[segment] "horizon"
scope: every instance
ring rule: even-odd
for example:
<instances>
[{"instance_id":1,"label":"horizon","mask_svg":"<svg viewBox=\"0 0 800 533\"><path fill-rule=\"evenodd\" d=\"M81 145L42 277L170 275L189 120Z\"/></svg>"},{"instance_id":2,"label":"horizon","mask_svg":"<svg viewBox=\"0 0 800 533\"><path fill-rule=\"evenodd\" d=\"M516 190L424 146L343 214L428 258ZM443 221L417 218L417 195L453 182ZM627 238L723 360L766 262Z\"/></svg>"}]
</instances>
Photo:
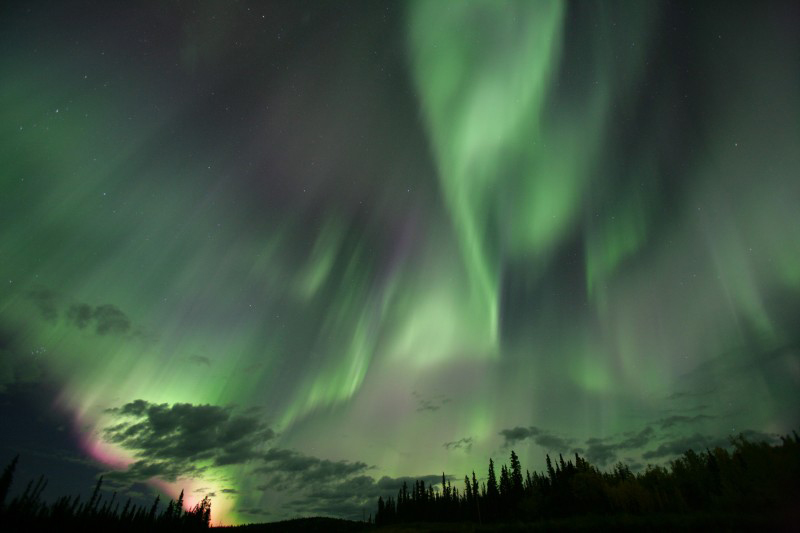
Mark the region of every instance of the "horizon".
<instances>
[{"instance_id":1,"label":"horizon","mask_svg":"<svg viewBox=\"0 0 800 533\"><path fill-rule=\"evenodd\" d=\"M0 169L0 464L22 456L16 479L51 478L45 496L90 492L101 474L107 487L145 502L184 494L187 508L210 496L213 523L260 523L310 515L356 519L398 480L441 480L441 468L459 478L493 458L503 464L512 447L529 470L544 471L544 455L578 454L605 470L621 460L635 470L671 461L686 450L726 446L729 434L771 441L800 427L800 239L800 66L799 6L789 0L728 6L716 2L418 1L175 3L145 5L52 1L4 3L0 20Z\"/></svg>"},{"instance_id":2,"label":"horizon","mask_svg":"<svg viewBox=\"0 0 800 533\"><path fill-rule=\"evenodd\" d=\"M727 511L729 521L736 518L730 507L763 513L754 523L775 526L791 519L792 492L780 490L789 488L797 467L795 453L800 442L800 436L794 429L791 434L774 437L743 433L729 437L727 446L720 445L698 452L690 447L664 464L652 464L633 469L621 460L605 470L590 463L576 451L565 460L562 453L552 457L546 453L546 471L529 470L511 449L508 463L489 460L486 477L467 472L459 489L459 476L445 473L414 478L381 479L373 496L376 505L362 508L362 519L334 517L328 514L283 517L277 520L259 522L247 521L239 525L276 525L286 522L302 522L307 519L343 520L352 524L385 526L394 523L419 521L426 515L429 527L434 522L482 522L480 508L487 507L489 523L562 519L562 527L569 526L569 521L586 514L600 526L605 518L609 527L616 520L633 520L643 526L648 525L648 513L666 513L656 524L668 516L685 524L703 524L703 513L714 509ZM149 504L138 495L127 493L128 498L121 513L116 491L111 495L102 487L104 476L98 478L86 508L79 507L82 494L64 494L41 497L49 481L45 475L40 475L31 492L32 478L24 489L9 490L20 458L17 454L4 469L0 490L0 514L13 525L35 525L36 517L60 516L63 524L134 528L153 527L161 529L178 526L182 520L185 528L230 527L234 525L211 521L210 500L216 494L205 492L201 502L187 503L183 488L175 500L160 503L161 493ZM762 503L755 495L760 491L770 493ZM151 515L144 523L137 512ZM173 503L183 514L172 515ZM692 490L698 485L707 485L705 491ZM600 493L585 490L593 485ZM671 485L674 492L663 490Z\"/></svg>"}]
</instances>

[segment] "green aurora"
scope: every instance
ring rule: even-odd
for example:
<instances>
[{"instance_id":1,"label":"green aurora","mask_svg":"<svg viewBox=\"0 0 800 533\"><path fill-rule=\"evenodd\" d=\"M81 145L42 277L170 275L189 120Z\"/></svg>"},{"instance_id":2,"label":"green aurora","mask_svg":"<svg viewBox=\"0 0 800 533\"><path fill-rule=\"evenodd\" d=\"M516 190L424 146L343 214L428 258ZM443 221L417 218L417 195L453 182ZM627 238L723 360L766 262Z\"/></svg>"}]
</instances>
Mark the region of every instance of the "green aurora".
<instances>
[{"instance_id":1,"label":"green aurora","mask_svg":"<svg viewBox=\"0 0 800 533\"><path fill-rule=\"evenodd\" d=\"M214 519L234 523L325 513L359 517L388 478L446 473L458 477L515 447L524 464L539 469L546 452L594 452L596 460L646 462L671 458L652 451L676 442L702 443L745 429L769 435L797 428L800 418L800 40L795 30L800 13L792 1L742 4L633 2L431 2L163 3L144 6L26 2L1 8L0 53L0 384L55 383L59 393L49 401L71 423L87 456L126 482L145 481L174 496L184 486L196 500L213 491ZM262 439L231 461L195 454L186 469L166 469L142 443L112 438L122 406L136 402L219 406L235 420L259 424ZM262 458L269 450L300 458L344 499L313 497L285 470ZM332 464L350 477L326 478L322 470ZM633 434L647 437L640 447L622 445Z\"/></svg>"}]
</instances>

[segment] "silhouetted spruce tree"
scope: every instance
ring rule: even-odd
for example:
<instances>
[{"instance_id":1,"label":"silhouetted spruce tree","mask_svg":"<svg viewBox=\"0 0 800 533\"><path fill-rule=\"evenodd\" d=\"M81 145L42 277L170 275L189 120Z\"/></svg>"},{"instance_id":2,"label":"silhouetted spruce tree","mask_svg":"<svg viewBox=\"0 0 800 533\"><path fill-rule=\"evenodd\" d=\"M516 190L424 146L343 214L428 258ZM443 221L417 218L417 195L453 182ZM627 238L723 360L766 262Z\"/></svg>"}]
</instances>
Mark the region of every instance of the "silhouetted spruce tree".
<instances>
[{"instance_id":1,"label":"silhouetted spruce tree","mask_svg":"<svg viewBox=\"0 0 800 533\"><path fill-rule=\"evenodd\" d=\"M483 508L485 511L485 516L487 520L495 520L498 515L499 498L500 494L495 472L493 460L490 458L486 487L485 504Z\"/></svg>"},{"instance_id":2,"label":"silhouetted spruce tree","mask_svg":"<svg viewBox=\"0 0 800 533\"><path fill-rule=\"evenodd\" d=\"M84 508L84 514L90 515L95 513L97 505L98 505L100 496L100 489L102 485L103 477L104 476L100 476L96 484L92 495L89 501Z\"/></svg>"},{"instance_id":3,"label":"silhouetted spruce tree","mask_svg":"<svg viewBox=\"0 0 800 533\"><path fill-rule=\"evenodd\" d=\"M517 455L513 450L511 450L510 457L511 479L513 497L517 499L521 498L524 492L522 471L521 464Z\"/></svg>"},{"instance_id":4,"label":"silhouetted spruce tree","mask_svg":"<svg viewBox=\"0 0 800 533\"><path fill-rule=\"evenodd\" d=\"M506 465L501 465L501 472L499 486L499 491L501 496L505 499L510 496L511 484L509 473Z\"/></svg>"},{"instance_id":5,"label":"silhouetted spruce tree","mask_svg":"<svg viewBox=\"0 0 800 533\"><path fill-rule=\"evenodd\" d=\"M376 522L375 520L376 525L383 525L389 522L386 522L387 516L386 510L383 498L379 496L377 509L376 516Z\"/></svg>"},{"instance_id":6,"label":"silhouetted spruce tree","mask_svg":"<svg viewBox=\"0 0 800 533\"><path fill-rule=\"evenodd\" d=\"M120 513L120 517L123 521L127 520L130 507L131 503L131 498L129 497L126 502L121 514Z\"/></svg>"},{"instance_id":7,"label":"silhouetted spruce tree","mask_svg":"<svg viewBox=\"0 0 800 533\"><path fill-rule=\"evenodd\" d=\"M9 489L13 481L14 474L19 457L17 454L7 466L6 466L0 479L0 510L3 508Z\"/></svg>"},{"instance_id":8,"label":"silhouetted spruce tree","mask_svg":"<svg viewBox=\"0 0 800 533\"><path fill-rule=\"evenodd\" d=\"M492 500L496 500L499 495L499 491L496 478L493 460L490 457L488 472L488 476L486 484L486 497Z\"/></svg>"},{"instance_id":9,"label":"silhouetted spruce tree","mask_svg":"<svg viewBox=\"0 0 800 533\"><path fill-rule=\"evenodd\" d=\"M480 498L481 496L478 483L474 469L472 472L472 491L474 502L474 512L476 517L479 524L482 523Z\"/></svg>"},{"instance_id":10,"label":"silhouetted spruce tree","mask_svg":"<svg viewBox=\"0 0 800 533\"><path fill-rule=\"evenodd\" d=\"M175 519L179 523L183 516L184 490L181 490L178 498L175 504Z\"/></svg>"},{"instance_id":11,"label":"silhouetted spruce tree","mask_svg":"<svg viewBox=\"0 0 800 533\"><path fill-rule=\"evenodd\" d=\"M210 509L211 503L208 495L207 495L190 510L185 513L182 520L184 527L189 527L193 529L204 529L209 527L210 523Z\"/></svg>"},{"instance_id":12,"label":"silhouetted spruce tree","mask_svg":"<svg viewBox=\"0 0 800 533\"><path fill-rule=\"evenodd\" d=\"M170 500L166 510L165 510L164 514L160 517L162 522L171 523L173 518L175 503L173 500Z\"/></svg>"},{"instance_id":13,"label":"silhouetted spruce tree","mask_svg":"<svg viewBox=\"0 0 800 533\"><path fill-rule=\"evenodd\" d=\"M160 500L160 496L158 495L157 495L152 505L148 515L148 522L152 523L153 522L155 521Z\"/></svg>"}]
</instances>

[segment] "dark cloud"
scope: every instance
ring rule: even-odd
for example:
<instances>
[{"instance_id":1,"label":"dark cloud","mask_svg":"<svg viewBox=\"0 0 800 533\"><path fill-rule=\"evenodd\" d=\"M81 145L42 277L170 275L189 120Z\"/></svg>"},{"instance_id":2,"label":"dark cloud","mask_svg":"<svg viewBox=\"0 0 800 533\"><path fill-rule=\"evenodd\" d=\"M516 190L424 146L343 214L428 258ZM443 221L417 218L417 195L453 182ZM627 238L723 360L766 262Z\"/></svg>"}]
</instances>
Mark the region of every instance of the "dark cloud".
<instances>
[{"instance_id":1,"label":"dark cloud","mask_svg":"<svg viewBox=\"0 0 800 533\"><path fill-rule=\"evenodd\" d=\"M560 437L535 426L523 427L518 426L510 429L501 430L498 434L504 437L504 447L509 447L522 440L531 439L537 444L548 450L561 452L569 450L573 439Z\"/></svg>"},{"instance_id":2,"label":"dark cloud","mask_svg":"<svg viewBox=\"0 0 800 533\"><path fill-rule=\"evenodd\" d=\"M518 426L511 429L506 429L499 432L499 435L503 436L505 440L505 446L509 446L514 444L519 441L527 439L540 434L541 431L537 428L532 426L530 427L520 427Z\"/></svg>"},{"instance_id":3,"label":"dark cloud","mask_svg":"<svg viewBox=\"0 0 800 533\"><path fill-rule=\"evenodd\" d=\"M131 321L120 309L113 305L109 304L100 305L95 307L84 303L80 303L71 305L67 313L68 319L80 329L84 329L92 323L98 335L114 334L119 335L127 333L131 328Z\"/></svg>"},{"instance_id":4,"label":"dark cloud","mask_svg":"<svg viewBox=\"0 0 800 533\"><path fill-rule=\"evenodd\" d=\"M405 482L410 487L418 480L423 480L428 485L440 483L443 476L434 474L393 478L384 475L378 481L366 473L370 468L366 463L359 461L328 460L306 455L293 450L273 448L263 454L264 466L255 469L255 472L267 475L267 482L255 487L260 491L283 491L290 489L301 496L289 504L298 515L325 515L351 519L361 519L364 509L372 510L378 497L395 496ZM453 476L445 476L449 481Z\"/></svg>"},{"instance_id":5,"label":"dark cloud","mask_svg":"<svg viewBox=\"0 0 800 533\"><path fill-rule=\"evenodd\" d=\"M633 460L629 459L626 463L630 470L634 472L640 472L645 469L645 465L640 462Z\"/></svg>"},{"instance_id":6,"label":"dark cloud","mask_svg":"<svg viewBox=\"0 0 800 533\"><path fill-rule=\"evenodd\" d=\"M372 495L376 492L377 486L373 477L366 475L360 475L347 479L343 480L337 483L325 484L312 488L308 495L311 498L315 498L321 500L339 500L342 494L346 498L354 496L359 500Z\"/></svg>"},{"instance_id":7,"label":"dark cloud","mask_svg":"<svg viewBox=\"0 0 800 533\"><path fill-rule=\"evenodd\" d=\"M747 440L751 442L765 442L774 445L780 442L780 437L774 434L770 434L754 430L745 430L736 435L741 435Z\"/></svg>"},{"instance_id":8,"label":"dark cloud","mask_svg":"<svg viewBox=\"0 0 800 533\"><path fill-rule=\"evenodd\" d=\"M113 305L107 304L96 307L93 314L96 326L96 332L101 335L108 334L124 334L131 328L131 322L123 312Z\"/></svg>"},{"instance_id":9,"label":"dark cloud","mask_svg":"<svg viewBox=\"0 0 800 533\"><path fill-rule=\"evenodd\" d=\"M705 389L707 390L687 391L683 391L675 392L671 394L667 397L667 400L675 400L694 399L711 395L716 394L718 391L715 389Z\"/></svg>"},{"instance_id":10,"label":"dark cloud","mask_svg":"<svg viewBox=\"0 0 800 533\"><path fill-rule=\"evenodd\" d=\"M689 414L687 413L701 412L705 411L709 409L709 404L697 404L690 406L684 406L676 408L670 409L665 409L663 412L666 414L670 413ZM656 424L659 422L655 422Z\"/></svg>"},{"instance_id":11,"label":"dark cloud","mask_svg":"<svg viewBox=\"0 0 800 533\"><path fill-rule=\"evenodd\" d=\"M420 480L424 481L427 485L436 484L441 482L442 476L438 474L432 474L414 477L407 476L395 477L382 476L377 483L377 487L382 490L397 492L402 486L405 482L409 487L413 485L415 481ZM454 479L454 476L444 476L449 480Z\"/></svg>"},{"instance_id":12,"label":"dark cloud","mask_svg":"<svg viewBox=\"0 0 800 533\"><path fill-rule=\"evenodd\" d=\"M269 512L259 508L251 507L253 508L241 508L237 509L238 512L244 514L256 515L263 516L267 516L271 514Z\"/></svg>"},{"instance_id":13,"label":"dark cloud","mask_svg":"<svg viewBox=\"0 0 800 533\"><path fill-rule=\"evenodd\" d=\"M707 449L712 449L717 447L728 448L732 447L731 437L723 437L704 435L696 432L694 435L678 437L663 442L655 449L642 454L643 459L656 459L673 458L678 456L691 449L697 452ZM751 442L766 442L774 445L778 440L777 436L753 430L745 430L736 435L740 435Z\"/></svg>"},{"instance_id":14,"label":"dark cloud","mask_svg":"<svg viewBox=\"0 0 800 533\"><path fill-rule=\"evenodd\" d=\"M69 307L67 315L68 319L72 321L79 329L83 329L88 325L92 318L93 314L93 307L87 304L75 304Z\"/></svg>"},{"instance_id":15,"label":"dark cloud","mask_svg":"<svg viewBox=\"0 0 800 533\"><path fill-rule=\"evenodd\" d=\"M641 432L624 434L620 437L616 439L607 439L591 438L586 441L587 448L583 452L587 460L592 463L602 466L615 461L619 452L625 450L635 450L643 448L653 440L655 436L655 432L651 426L647 426Z\"/></svg>"},{"instance_id":16,"label":"dark cloud","mask_svg":"<svg viewBox=\"0 0 800 533\"><path fill-rule=\"evenodd\" d=\"M261 362L256 362L256 363L249 365L248 365L241 369L241 372L247 374L251 374L265 367L265 363Z\"/></svg>"},{"instance_id":17,"label":"dark cloud","mask_svg":"<svg viewBox=\"0 0 800 533\"><path fill-rule=\"evenodd\" d=\"M155 497L158 495L158 491L153 487L143 482L138 482L121 478L110 476L106 472L103 476L102 490L106 491L117 492L117 501L124 501L130 498L133 505L144 505L149 508L152 504ZM96 483L97 479L96 477L93 482ZM84 489L88 491L88 486Z\"/></svg>"},{"instance_id":18,"label":"dark cloud","mask_svg":"<svg viewBox=\"0 0 800 533\"><path fill-rule=\"evenodd\" d=\"M695 435L679 437L662 443L654 450L648 451L642 454L643 459L658 459L678 456L690 449L698 451L708 448L723 447L727 447L730 443L727 438L712 437L695 433Z\"/></svg>"},{"instance_id":19,"label":"dark cloud","mask_svg":"<svg viewBox=\"0 0 800 533\"><path fill-rule=\"evenodd\" d=\"M614 461L616 457L616 447L612 444L606 444L601 439L593 438L586 440L587 448L581 452L591 463L599 465L604 465Z\"/></svg>"},{"instance_id":20,"label":"dark cloud","mask_svg":"<svg viewBox=\"0 0 800 533\"><path fill-rule=\"evenodd\" d=\"M139 399L121 407L107 410L118 420L117 424L106 429L103 435L105 439L135 453L137 460L129 469L125 476L141 479L157 476L173 479L181 475L199 474L203 469L195 464L202 461L217 466L242 463L261 457L263 444L275 436L274 432L255 417L234 414L231 408L208 405L176 404L154 404Z\"/></svg>"},{"instance_id":21,"label":"dark cloud","mask_svg":"<svg viewBox=\"0 0 800 533\"><path fill-rule=\"evenodd\" d=\"M215 491L211 491L209 487L202 487L197 489L196 489L192 492L198 494L203 494L204 496L215 497L217 495ZM232 490L234 489L230 489L228 490Z\"/></svg>"},{"instance_id":22,"label":"dark cloud","mask_svg":"<svg viewBox=\"0 0 800 533\"><path fill-rule=\"evenodd\" d=\"M467 452L469 452L473 445L473 438L469 437L465 437L455 441L447 442L443 444L443 447L449 450L462 449Z\"/></svg>"},{"instance_id":23,"label":"dark cloud","mask_svg":"<svg viewBox=\"0 0 800 533\"><path fill-rule=\"evenodd\" d=\"M353 520L361 520L366 510L370 510L371 513L374 508L375 502L372 498L357 494L334 494L329 498L323 498L318 495L299 499L293 502L292 506L297 513L309 516L329 516Z\"/></svg>"},{"instance_id":24,"label":"dark cloud","mask_svg":"<svg viewBox=\"0 0 800 533\"><path fill-rule=\"evenodd\" d=\"M434 412L439 410L444 404L450 403L451 399L442 395L438 395L427 399L415 391L411 393L417 402L417 406L416 411L418 412L427 411Z\"/></svg>"},{"instance_id":25,"label":"dark cloud","mask_svg":"<svg viewBox=\"0 0 800 533\"><path fill-rule=\"evenodd\" d=\"M675 415L660 419L638 432L628 432L608 437L590 438L585 441L585 447L571 446L573 439L560 437L534 426L526 427L519 427L503 430L498 434L504 437L506 447L527 439L533 440L537 444L549 450L560 452L569 451L583 456L591 463L601 467L616 462L622 455L629 465L640 465L635 456L641 452L641 458L647 460L672 458L680 455L690 448L696 451L719 446L730 447L730 438L711 437L697 433L690 436L679 437L659 435L653 425L665 430L706 420L712 420L718 417L703 414L691 415ZM777 442L777 436L751 430L746 430L740 433L751 442ZM657 448L648 451L644 451L649 445L660 442Z\"/></svg>"},{"instance_id":26,"label":"dark cloud","mask_svg":"<svg viewBox=\"0 0 800 533\"><path fill-rule=\"evenodd\" d=\"M257 468L256 472L269 474L271 486L314 485L336 479L340 479L364 472L369 468L367 464L359 461L353 462L343 460L335 461L304 455L293 450L272 448L261 457L266 465Z\"/></svg>"},{"instance_id":27,"label":"dark cloud","mask_svg":"<svg viewBox=\"0 0 800 533\"><path fill-rule=\"evenodd\" d=\"M230 488L225 488L220 490L221 493L230 494L237 494L241 493L236 489Z\"/></svg>"},{"instance_id":28,"label":"dark cloud","mask_svg":"<svg viewBox=\"0 0 800 533\"><path fill-rule=\"evenodd\" d=\"M711 420L717 417L703 414L699 414L694 416L676 415L671 416L661 419L656 422L660 427L662 429L669 429L676 425L687 424L697 422L704 420Z\"/></svg>"},{"instance_id":29,"label":"dark cloud","mask_svg":"<svg viewBox=\"0 0 800 533\"><path fill-rule=\"evenodd\" d=\"M28 296L34 303L40 312L42 317L46 320L53 322L58 318L58 302L59 298L56 292L45 288L37 288L28 292Z\"/></svg>"},{"instance_id":30,"label":"dark cloud","mask_svg":"<svg viewBox=\"0 0 800 533\"><path fill-rule=\"evenodd\" d=\"M111 479L115 479L121 482L129 483L137 481L144 481L156 477L172 482L176 481L180 477L196 477L202 475L208 468L204 466L199 466L188 460L154 460L144 459L135 461L125 471L111 471L106 475Z\"/></svg>"},{"instance_id":31,"label":"dark cloud","mask_svg":"<svg viewBox=\"0 0 800 533\"><path fill-rule=\"evenodd\" d=\"M572 439L568 439L549 434L542 434L534 437L534 442L546 449L562 452L568 450L571 445Z\"/></svg>"},{"instance_id":32,"label":"dark cloud","mask_svg":"<svg viewBox=\"0 0 800 533\"><path fill-rule=\"evenodd\" d=\"M618 445L618 449L637 449L647 445L654 436L655 432L652 427L648 426L641 431L632 435L628 434Z\"/></svg>"},{"instance_id":33,"label":"dark cloud","mask_svg":"<svg viewBox=\"0 0 800 533\"><path fill-rule=\"evenodd\" d=\"M418 406L416 410L419 412L426 411L437 411L441 406L437 404L430 400L420 400Z\"/></svg>"},{"instance_id":34,"label":"dark cloud","mask_svg":"<svg viewBox=\"0 0 800 533\"><path fill-rule=\"evenodd\" d=\"M521 441L529 439L547 450L561 453L567 451L583 454L590 462L600 465L604 465L615 460L619 451L640 449L648 444L655 436L655 431L649 426L637 433L631 433L623 434L614 439L604 438L591 438L586 441L586 448L573 446L574 439L555 435L543 429L534 426L524 427L517 426L513 428L500 431L499 435L504 436L504 447L509 447Z\"/></svg>"},{"instance_id":35,"label":"dark cloud","mask_svg":"<svg viewBox=\"0 0 800 533\"><path fill-rule=\"evenodd\" d=\"M430 475L392 478L385 476L376 482L370 475L359 475L337 482L333 482L314 487L306 493L304 497L295 501L293 505L298 511L308 514L322 514L351 519L360 520L364 509L370 510L374 509L375 501L381 496L385 498L390 496L395 497L405 481L409 489L418 480L424 481L427 486L441 483L442 475ZM452 480L454 476L446 476L446 480Z\"/></svg>"},{"instance_id":36,"label":"dark cloud","mask_svg":"<svg viewBox=\"0 0 800 533\"><path fill-rule=\"evenodd\" d=\"M211 366L211 361L208 357L196 355L192 355L187 358L189 362L199 365Z\"/></svg>"}]
</instances>

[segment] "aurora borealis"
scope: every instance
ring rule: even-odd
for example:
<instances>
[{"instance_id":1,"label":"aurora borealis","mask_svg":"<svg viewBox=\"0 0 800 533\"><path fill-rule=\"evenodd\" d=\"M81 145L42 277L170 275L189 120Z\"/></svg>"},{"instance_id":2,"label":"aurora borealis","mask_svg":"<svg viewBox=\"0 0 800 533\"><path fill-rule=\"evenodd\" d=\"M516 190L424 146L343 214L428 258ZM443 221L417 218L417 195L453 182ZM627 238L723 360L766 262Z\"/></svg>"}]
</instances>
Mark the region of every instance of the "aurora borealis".
<instances>
[{"instance_id":1,"label":"aurora borealis","mask_svg":"<svg viewBox=\"0 0 800 533\"><path fill-rule=\"evenodd\" d=\"M20 390L41 390L37 401L60 420L79 453L69 455L26 435L26 423L4 428L0 460L39 454L95 466L120 492L146 484L173 497L184 487L189 505L212 492L214 522L238 523L323 514L359 519L381 493L396 494L398 477L481 472L489 456L502 461L512 445L527 468L542 468L545 453L582 453L602 467L622 459L638 465L667 460L689 447L714 446L738 431L768 437L800 427L800 11L795 2L671 2L429 1L405 2L16 2L0 8L0 381L5 406L29 397Z\"/></svg>"}]
</instances>

